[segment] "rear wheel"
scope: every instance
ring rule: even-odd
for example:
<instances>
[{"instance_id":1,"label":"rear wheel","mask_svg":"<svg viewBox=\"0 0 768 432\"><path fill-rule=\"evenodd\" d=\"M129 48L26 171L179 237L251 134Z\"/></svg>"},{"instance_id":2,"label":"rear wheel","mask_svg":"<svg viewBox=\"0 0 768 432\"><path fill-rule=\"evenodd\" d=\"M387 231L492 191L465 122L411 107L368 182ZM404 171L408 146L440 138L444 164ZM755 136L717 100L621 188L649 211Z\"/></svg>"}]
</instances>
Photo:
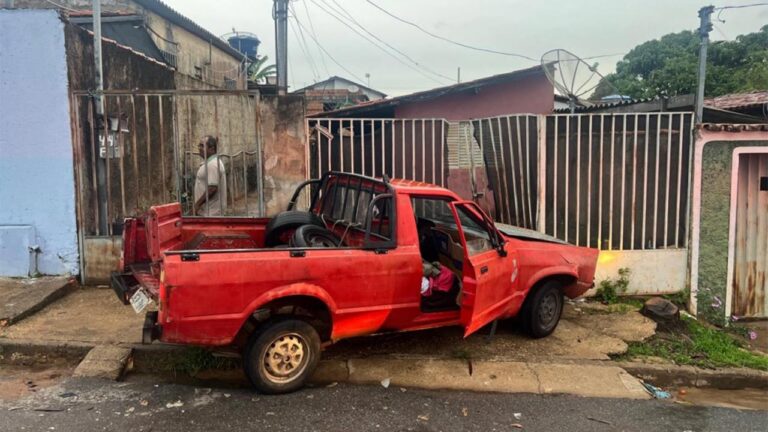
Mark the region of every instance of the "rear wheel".
<instances>
[{"instance_id":1,"label":"rear wheel","mask_svg":"<svg viewBox=\"0 0 768 432\"><path fill-rule=\"evenodd\" d=\"M534 338L540 338L548 336L554 331L558 324L563 311L563 295L560 282L552 280L544 283L541 287L530 293L526 299L520 314L520 321L524 330Z\"/></svg>"},{"instance_id":2,"label":"rear wheel","mask_svg":"<svg viewBox=\"0 0 768 432\"><path fill-rule=\"evenodd\" d=\"M315 369L320 359L320 340L317 330L305 321L293 319L283 319L265 323L251 336L245 350L244 357L244 366L245 372L252 384L259 392L267 394L279 394L292 392L302 388Z\"/></svg>"}]
</instances>

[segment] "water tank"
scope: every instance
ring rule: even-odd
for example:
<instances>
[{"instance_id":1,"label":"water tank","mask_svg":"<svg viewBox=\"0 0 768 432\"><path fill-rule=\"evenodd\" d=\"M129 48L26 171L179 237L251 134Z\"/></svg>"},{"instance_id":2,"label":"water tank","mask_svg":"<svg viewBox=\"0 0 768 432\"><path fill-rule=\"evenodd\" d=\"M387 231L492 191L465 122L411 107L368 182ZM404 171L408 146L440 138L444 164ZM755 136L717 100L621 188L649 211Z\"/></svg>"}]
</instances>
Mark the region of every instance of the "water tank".
<instances>
[{"instance_id":1,"label":"water tank","mask_svg":"<svg viewBox=\"0 0 768 432\"><path fill-rule=\"evenodd\" d=\"M258 47L260 45L260 41L256 35L248 33L239 32L227 38L227 40L230 46L249 57L254 59L257 57Z\"/></svg>"}]
</instances>

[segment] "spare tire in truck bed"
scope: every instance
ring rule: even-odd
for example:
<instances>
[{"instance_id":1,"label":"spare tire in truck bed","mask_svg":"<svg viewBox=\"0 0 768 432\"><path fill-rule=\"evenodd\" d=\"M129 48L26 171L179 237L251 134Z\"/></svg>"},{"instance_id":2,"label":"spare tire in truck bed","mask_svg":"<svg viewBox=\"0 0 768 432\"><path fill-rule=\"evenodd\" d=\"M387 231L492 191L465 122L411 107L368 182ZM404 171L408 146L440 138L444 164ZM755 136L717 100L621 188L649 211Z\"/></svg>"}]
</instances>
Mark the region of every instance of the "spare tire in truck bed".
<instances>
[{"instance_id":1,"label":"spare tire in truck bed","mask_svg":"<svg viewBox=\"0 0 768 432\"><path fill-rule=\"evenodd\" d=\"M268 223L265 229L265 247L272 247L280 245L287 245L289 241L291 232L303 225L314 225L322 227L325 226L321 218L313 213L305 211L285 211L273 217Z\"/></svg>"}]
</instances>

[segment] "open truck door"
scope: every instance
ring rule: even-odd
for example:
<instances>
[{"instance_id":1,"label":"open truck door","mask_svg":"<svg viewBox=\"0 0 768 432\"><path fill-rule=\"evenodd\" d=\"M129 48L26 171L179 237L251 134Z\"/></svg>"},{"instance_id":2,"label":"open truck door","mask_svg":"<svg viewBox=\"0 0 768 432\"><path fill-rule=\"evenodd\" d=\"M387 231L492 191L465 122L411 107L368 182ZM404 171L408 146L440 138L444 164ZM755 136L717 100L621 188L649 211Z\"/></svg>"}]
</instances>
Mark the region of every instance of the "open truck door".
<instances>
[{"instance_id":1,"label":"open truck door","mask_svg":"<svg viewBox=\"0 0 768 432\"><path fill-rule=\"evenodd\" d=\"M462 268L462 290L460 319L465 329L465 338L487 324L499 318L508 311L518 289L518 268L517 251L511 249L491 220L476 203L469 201L454 201L451 206L464 252Z\"/></svg>"}]
</instances>

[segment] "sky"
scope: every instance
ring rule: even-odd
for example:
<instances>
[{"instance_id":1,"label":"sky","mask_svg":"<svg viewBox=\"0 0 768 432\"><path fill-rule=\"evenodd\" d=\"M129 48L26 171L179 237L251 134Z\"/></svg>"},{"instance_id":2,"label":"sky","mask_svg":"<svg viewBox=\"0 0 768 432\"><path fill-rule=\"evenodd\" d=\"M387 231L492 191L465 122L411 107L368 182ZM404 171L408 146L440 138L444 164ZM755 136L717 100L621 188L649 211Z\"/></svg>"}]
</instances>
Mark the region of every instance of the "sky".
<instances>
[{"instance_id":1,"label":"sky","mask_svg":"<svg viewBox=\"0 0 768 432\"><path fill-rule=\"evenodd\" d=\"M556 48L566 49L581 57L608 56L588 60L599 63L599 72L609 74L622 55L638 44L673 32L698 28L697 10L709 3L701 0L321 0L291 0L288 36L288 84L291 89L298 89L334 75L342 76L394 96L456 83L459 67L462 82L537 65L543 53ZM261 41L258 54L269 56L274 63L275 35L271 0L164 0L167 4L215 34L224 35L235 30L255 33ZM741 34L755 32L768 22L768 6L738 9L726 9L714 23L712 40L731 40ZM407 24L400 22L374 6L371 2L399 17L419 25L429 32L467 45L527 56L534 60L468 49L434 38ZM717 0L711 4L717 7L759 3L751 0L737 1ZM349 27L368 37L369 42Z\"/></svg>"}]
</instances>

